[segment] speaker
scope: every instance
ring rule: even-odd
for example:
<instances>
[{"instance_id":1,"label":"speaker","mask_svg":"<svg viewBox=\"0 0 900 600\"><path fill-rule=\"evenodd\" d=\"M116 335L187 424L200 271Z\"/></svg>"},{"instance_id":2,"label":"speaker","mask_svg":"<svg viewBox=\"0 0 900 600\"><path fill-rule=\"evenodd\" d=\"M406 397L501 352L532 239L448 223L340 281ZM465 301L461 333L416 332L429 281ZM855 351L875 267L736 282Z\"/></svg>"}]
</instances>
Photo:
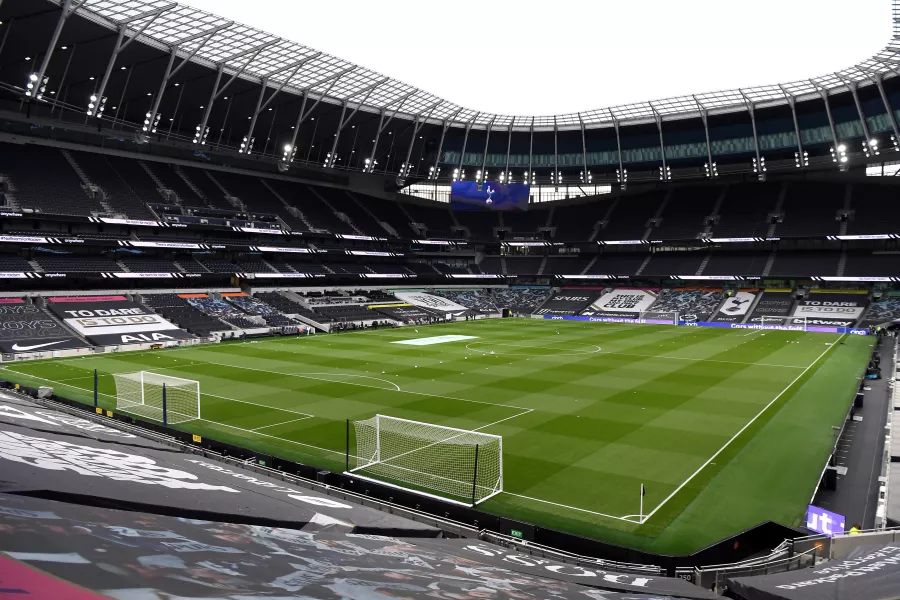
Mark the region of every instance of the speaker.
<instances>
[{"instance_id":1,"label":"speaker","mask_svg":"<svg viewBox=\"0 0 900 600\"><path fill-rule=\"evenodd\" d=\"M824 480L825 488L830 491L836 490L837 486L837 469L834 467L827 467L825 473Z\"/></svg>"}]
</instances>

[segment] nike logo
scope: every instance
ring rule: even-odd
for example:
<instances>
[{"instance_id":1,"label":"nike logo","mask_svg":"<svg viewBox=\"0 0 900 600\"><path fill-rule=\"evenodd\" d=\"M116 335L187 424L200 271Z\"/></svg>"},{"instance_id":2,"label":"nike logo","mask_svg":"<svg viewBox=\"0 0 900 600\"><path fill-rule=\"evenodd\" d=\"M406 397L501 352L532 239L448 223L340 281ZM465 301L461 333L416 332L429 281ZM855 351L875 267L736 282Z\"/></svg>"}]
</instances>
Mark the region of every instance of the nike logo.
<instances>
[{"instance_id":1,"label":"nike logo","mask_svg":"<svg viewBox=\"0 0 900 600\"><path fill-rule=\"evenodd\" d=\"M61 343L66 340L64 340L40 344L27 346L21 346L17 343L10 348L14 351L27 351L36 349L57 344Z\"/></svg>"}]
</instances>

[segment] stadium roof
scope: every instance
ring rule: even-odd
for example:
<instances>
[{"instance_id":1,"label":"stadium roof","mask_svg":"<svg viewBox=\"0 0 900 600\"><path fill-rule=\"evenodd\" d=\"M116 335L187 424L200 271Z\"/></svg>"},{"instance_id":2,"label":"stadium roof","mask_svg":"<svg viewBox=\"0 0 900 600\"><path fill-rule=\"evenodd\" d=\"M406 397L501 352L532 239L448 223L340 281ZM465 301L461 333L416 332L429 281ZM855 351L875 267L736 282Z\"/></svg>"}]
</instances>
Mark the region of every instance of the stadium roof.
<instances>
[{"instance_id":1,"label":"stadium roof","mask_svg":"<svg viewBox=\"0 0 900 600\"><path fill-rule=\"evenodd\" d=\"M519 116L479 112L442 99L426 91L309 47L169 0L84 0L77 10L81 16L111 29L126 27L129 36L137 33L142 42L213 68L222 68L224 73L302 94L306 92L325 101L371 112L385 111L463 127L509 129L568 129L691 117L708 112L727 112L783 104L872 83L878 77L892 77L900 74L900 0L892 0L893 37L879 53L855 66L809 79L757 87L709 92L557 115ZM50 0L61 5L64 0Z\"/></svg>"}]
</instances>

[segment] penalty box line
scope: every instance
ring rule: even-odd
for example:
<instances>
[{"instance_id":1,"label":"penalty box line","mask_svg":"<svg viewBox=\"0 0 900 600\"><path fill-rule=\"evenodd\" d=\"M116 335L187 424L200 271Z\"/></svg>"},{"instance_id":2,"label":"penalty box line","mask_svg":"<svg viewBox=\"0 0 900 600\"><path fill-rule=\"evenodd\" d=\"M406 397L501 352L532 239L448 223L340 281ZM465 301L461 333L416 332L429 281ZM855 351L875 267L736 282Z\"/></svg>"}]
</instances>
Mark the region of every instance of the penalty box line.
<instances>
[{"instance_id":1,"label":"penalty box line","mask_svg":"<svg viewBox=\"0 0 900 600\"><path fill-rule=\"evenodd\" d=\"M814 366L832 349L838 346L840 342L848 334L843 334L833 345L829 346L809 365L766 405L702 465L672 492L658 505L639 522L642 524L646 522L704 469L736 439L786 393L790 389Z\"/></svg>"}]
</instances>

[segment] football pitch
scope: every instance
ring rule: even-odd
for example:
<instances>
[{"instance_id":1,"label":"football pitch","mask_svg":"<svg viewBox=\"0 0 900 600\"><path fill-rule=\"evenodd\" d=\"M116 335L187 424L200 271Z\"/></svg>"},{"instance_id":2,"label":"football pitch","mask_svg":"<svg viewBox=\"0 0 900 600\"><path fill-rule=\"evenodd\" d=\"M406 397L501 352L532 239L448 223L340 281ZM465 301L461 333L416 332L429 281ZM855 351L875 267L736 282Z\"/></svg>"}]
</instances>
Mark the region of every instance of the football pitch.
<instances>
[{"instance_id":1,"label":"football pitch","mask_svg":"<svg viewBox=\"0 0 900 600\"><path fill-rule=\"evenodd\" d=\"M52 385L58 395L92 403L93 370L98 369L101 406L115 408L114 374L144 370L200 381L202 419L178 424L177 428L337 472L344 470L346 422L380 414L503 436L504 492L479 505L482 510L624 545L662 553L688 553L769 519L791 526L800 524L833 441L832 425L841 425L872 349L870 337L818 333L506 319L264 340L6 364L0 377L26 385ZM641 484L646 488L640 519Z\"/></svg>"}]
</instances>

